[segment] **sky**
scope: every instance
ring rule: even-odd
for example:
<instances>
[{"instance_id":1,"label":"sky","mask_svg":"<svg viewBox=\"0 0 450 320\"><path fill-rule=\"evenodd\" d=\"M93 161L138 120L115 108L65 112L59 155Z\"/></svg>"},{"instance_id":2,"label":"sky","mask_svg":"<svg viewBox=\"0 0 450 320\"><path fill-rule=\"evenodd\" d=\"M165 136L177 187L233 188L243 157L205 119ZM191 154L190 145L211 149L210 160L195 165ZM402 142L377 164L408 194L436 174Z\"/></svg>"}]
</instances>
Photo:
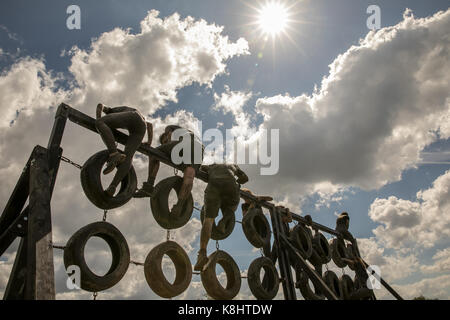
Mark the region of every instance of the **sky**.
<instances>
[{"instance_id":1,"label":"sky","mask_svg":"<svg viewBox=\"0 0 450 320\"><path fill-rule=\"evenodd\" d=\"M243 144L259 139L263 130L279 130L279 171L273 175L261 175L261 165L242 164L251 179L247 186L256 193L273 195L275 201L302 215L310 214L315 221L334 228L337 213L347 211L350 215L350 231L359 241L363 255L369 263L380 266L382 277L407 298L423 295L447 300L450 296L450 174L448 170L450 162L450 11L448 1L312 1L276 0L286 11L286 28L278 34L265 33L259 20L262 9L272 1L215 0L151 1L4 1L0 5L0 154L1 202L5 204L34 144L46 144L56 108L61 101L92 116L99 101L108 105L128 105L140 109L155 126L154 146L159 145L156 138L167 124L180 123L193 129L199 119L203 129L231 130ZM52 203L54 242L63 243L82 226L100 219L102 214L83 194L76 169L62 164ZM109 221L123 232L129 244L133 260L143 261L150 249L165 240L165 231L155 223L147 200L132 200L126 205L111 212ZM69 123L62 144L64 155L81 164L104 147L99 137ZM123 280L115 287L99 294L100 299L158 299L145 282L142 270L132 264ZM232 236L220 242L220 248L233 255L244 275L252 260L260 255L246 240L240 225L236 224ZM194 263L199 245L200 221L195 209L191 221L184 227L172 232L173 239L182 245ZM61 252L55 252L57 299L91 299L90 293L67 290ZM105 269L110 258L105 243L93 240L89 255L93 268ZM16 242L0 260L0 292L4 291L17 247ZM81 28L69 30L66 25L68 5L77 4L81 11ZM177 298L198 299L205 294L198 276L194 276L190 288ZM381 14L380 29L371 31L367 25L369 5L378 5ZM135 157L134 164L140 183L146 178L147 158ZM193 191L194 200L201 206L205 184L196 180ZM239 300L252 297L244 280ZM162 166L157 180L174 174L169 168ZM393 299L384 289L375 293L381 298ZM168 277L174 274L166 260ZM208 253L216 247L212 240ZM243 216L238 208L237 221Z\"/></svg>"}]
</instances>

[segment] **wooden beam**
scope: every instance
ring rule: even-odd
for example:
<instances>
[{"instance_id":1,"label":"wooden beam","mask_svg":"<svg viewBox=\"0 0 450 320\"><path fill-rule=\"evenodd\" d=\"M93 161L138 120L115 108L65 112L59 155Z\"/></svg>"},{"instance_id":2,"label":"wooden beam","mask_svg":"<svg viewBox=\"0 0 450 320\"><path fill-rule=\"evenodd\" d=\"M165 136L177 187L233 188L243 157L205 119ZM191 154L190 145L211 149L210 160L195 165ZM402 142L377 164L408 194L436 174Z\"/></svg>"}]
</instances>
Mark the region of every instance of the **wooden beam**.
<instances>
[{"instance_id":1,"label":"wooden beam","mask_svg":"<svg viewBox=\"0 0 450 320\"><path fill-rule=\"evenodd\" d=\"M47 150L44 147L36 146L30 166L30 188L29 211L27 243L27 274L25 296L26 299L35 300L55 300L54 272L52 240L51 210L50 208L51 190L51 179L49 171L49 159Z\"/></svg>"}]
</instances>

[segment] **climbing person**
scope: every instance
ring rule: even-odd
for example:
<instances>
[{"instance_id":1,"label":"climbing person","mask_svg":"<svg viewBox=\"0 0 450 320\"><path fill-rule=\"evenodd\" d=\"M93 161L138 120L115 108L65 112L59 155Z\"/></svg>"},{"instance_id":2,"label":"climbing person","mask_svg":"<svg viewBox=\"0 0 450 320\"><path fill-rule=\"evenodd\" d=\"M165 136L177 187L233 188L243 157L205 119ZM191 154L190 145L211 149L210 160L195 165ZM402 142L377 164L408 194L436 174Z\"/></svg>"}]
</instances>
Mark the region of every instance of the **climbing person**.
<instances>
[{"instance_id":1,"label":"climbing person","mask_svg":"<svg viewBox=\"0 0 450 320\"><path fill-rule=\"evenodd\" d=\"M349 216L347 212L343 212L337 217L336 221L336 225L335 230L339 232L341 234L342 238L351 242L352 244L353 255L357 256L355 257L360 257L359 251L356 240L351 234L348 230L349 228L349 220L350 220Z\"/></svg>"},{"instance_id":2,"label":"climbing person","mask_svg":"<svg viewBox=\"0 0 450 320\"><path fill-rule=\"evenodd\" d=\"M247 193L256 198L256 201L253 200L248 198L245 198L243 204L242 202L241 206L243 217L250 209L255 208L261 208L259 202L266 201L272 201L273 199L272 197L268 196L258 196L252 193L249 189L245 188L240 189Z\"/></svg>"},{"instance_id":3,"label":"climbing person","mask_svg":"<svg viewBox=\"0 0 450 320\"><path fill-rule=\"evenodd\" d=\"M125 106L115 107L108 107L103 104L99 103L96 109L96 127L101 137L109 152L109 157L106 164L106 168L103 170L103 174L110 174L117 166L117 171L109 187L104 191L110 196L114 195L118 185L128 173L131 167L134 154L137 149L140 145L145 134L147 125L145 119L140 112L136 109ZM124 152L122 153L118 151L112 129L125 129L129 132L129 136L125 145ZM105 113L104 117L101 113Z\"/></svg>"},{"instance_id":4,"label":"climbing person","mask_svg":"<svg viewBox=\"0 0 450 320\"><path fill-rule=\"evenodd\" d=\"M343 258L342 260L348 264L355 272L355 284L358 289L351 294L349 298L351 300L362 300L373 299L375 298L374 294L372 290L368 288L367 284L369 277L367 270L367 264L360 257L356 257L353 259Z\"/></svg>"},{"instance_id":5,"label":"climbing person","mask_svg":"<svg viewBox=\"0 0 450 320\"><path fill-rule=\"evenodd\" d=\"M197 261L194 267L194 271L201 271L207 262L207 246L211 236L212 227L215 219L218 215L220 208L224 216L217 226L218 230L223 233L225 228L227 215L230 213L234 213L238 206L240 201L240 185L248 182L248 177L237 165L231 164L212 164L210 165L202 165L200 168L201 171L208 173L208 183L204 193L204 209L205 217L202 226L200 238L200 249L198 252Z\"/></svg>"},{"instance_id":6,"label":"climbing person","mask_svg":"<svg viewBox=\"0 0 450 320\"><path fill-rule=\"evenodd\" d=\"M191 158L186 162L183 160L181 164L183 172L183 183L179 194L177 203L172 207L171 212L172 214L176 215L180 213L186 200L191 192L196 172L199 168L203 160L204 146L198 138L192 131L182 128L177 125L168 125L160 136L158 141L162 144L156 148L156 149L168 156L174 162L172 158L172 151L179 143L183 143L185 139L190 139L190 149ZM160 165L160 161L154 157L149 157L148 177L147 182L143 184L142 188L136 191L134 197L138 198L145 197L151 197L154 193L154 184ZM180 137L177 139L171 139L175 132ZM183 157L183 153L182 149L178 156Z\"/></svg>"}]
</instances>

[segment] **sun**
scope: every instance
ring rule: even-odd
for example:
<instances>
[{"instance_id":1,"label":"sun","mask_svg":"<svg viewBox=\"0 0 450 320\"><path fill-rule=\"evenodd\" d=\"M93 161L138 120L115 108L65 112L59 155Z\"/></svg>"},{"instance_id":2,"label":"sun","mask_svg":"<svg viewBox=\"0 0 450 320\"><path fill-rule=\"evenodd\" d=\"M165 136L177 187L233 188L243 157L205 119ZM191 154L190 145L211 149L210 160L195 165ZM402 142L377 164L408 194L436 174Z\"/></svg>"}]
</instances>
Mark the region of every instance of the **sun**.
<instances>
[{"instance_id":1,"label":"sun","mask_svg":"<svg viewBox=\"0 0 450 320\"><path fill-rule=\"evenodd\" d=\"M263 33L267 35L275 36L281 32L285 31L288 23L289 14L288 13L288 9L280 3L276 2L269 2L263 7L259 11L258 20L258 24Z\"/></svg>"}]
</instances>

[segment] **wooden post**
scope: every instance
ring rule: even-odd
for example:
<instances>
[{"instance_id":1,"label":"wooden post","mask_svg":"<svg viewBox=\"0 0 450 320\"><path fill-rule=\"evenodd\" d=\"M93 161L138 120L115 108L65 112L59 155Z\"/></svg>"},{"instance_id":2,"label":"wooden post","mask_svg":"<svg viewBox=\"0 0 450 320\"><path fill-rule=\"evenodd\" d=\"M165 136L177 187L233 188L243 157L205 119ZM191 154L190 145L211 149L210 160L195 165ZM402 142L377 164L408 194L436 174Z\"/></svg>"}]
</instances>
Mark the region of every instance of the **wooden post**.
<instances>
[{"instance_id":1,"label":"wooden post","mask_svg":"<svg viewBox=\"0 0 450 320\"><path fill-rule=\"evenodd\" d=\"M280 275L282 279L282 283L284 296L286 300L296 300L296 296L295 287L292 274L291 267L287 250L285 250L285 246L281 244L281 239L286 231L282 223L279 210L275 207L272 207L270 211L271 218L274 237L274 241L276 242L276 246L278 262L280 271Z\"/></svg>"},{"instance_id":2,"label":"wooden post","mask_svg":"<svg viewBox=\"0 0 450 320\"><path fill-rule=\"evenodd\" d=\"M25 299L36 300L51 300L55 299L54 273L52 239L52 232L50 202L51 194L51 178L49 172L49 159L47 151L44 147L37 146L30 165L30 186L29 209L27 244L27 275L25 295Z\"/></svg>"}]
</instances>

